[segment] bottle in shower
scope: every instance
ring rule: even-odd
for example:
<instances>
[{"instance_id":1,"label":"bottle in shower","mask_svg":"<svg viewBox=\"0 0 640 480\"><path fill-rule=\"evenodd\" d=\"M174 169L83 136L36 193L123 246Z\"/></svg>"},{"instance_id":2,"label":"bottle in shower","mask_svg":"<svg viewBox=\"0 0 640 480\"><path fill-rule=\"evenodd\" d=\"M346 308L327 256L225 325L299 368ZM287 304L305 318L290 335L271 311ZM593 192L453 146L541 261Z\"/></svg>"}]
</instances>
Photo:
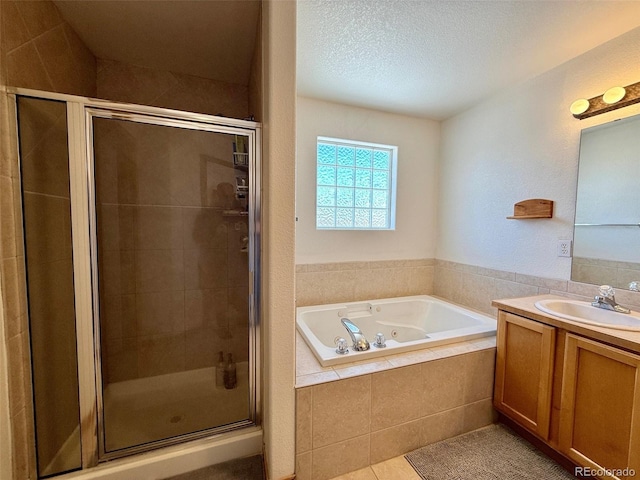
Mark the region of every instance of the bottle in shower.
<instances>
[{"instance_id":1,"label":"bottle in shower","mask_svg":"<svg viewBox=\"0 0 640 480\"><path fill-rule=\"evenodd\" d=\"M218 363L216 364L215 375L216 388L223 388L225 381L225 371L226 365L224 359L224 354L222 350L219 353Z\"/></svg>"},{"instance_id":2,"label":"bottle in shower","mask_svg":"<svg viewBox=\"0 0 640 480\"><path fill-rule=\"evenodd\" d=\"M224 387L227 389L233 389L237 387L236 365L233 361L232 355L230 352L228 355L228 360L224 370Z\"/></svg>"}]
</instances>

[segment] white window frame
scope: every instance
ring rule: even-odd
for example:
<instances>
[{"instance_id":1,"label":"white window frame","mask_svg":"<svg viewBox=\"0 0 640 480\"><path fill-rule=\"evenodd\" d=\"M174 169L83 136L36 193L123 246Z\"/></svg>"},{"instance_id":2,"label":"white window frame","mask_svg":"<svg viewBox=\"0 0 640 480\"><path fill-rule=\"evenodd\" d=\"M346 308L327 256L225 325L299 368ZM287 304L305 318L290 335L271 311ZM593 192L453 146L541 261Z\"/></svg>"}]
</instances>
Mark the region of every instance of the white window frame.
<instances>
[{"instance_id":1,"label":"white window frame","mask_svg":"<svg viewBox=\"0 0 640 480\"><path fill-rule=\"evenodd\" d=\"M316 215L315 222L317 230L347 230L370 231L395 231L396 211L397 175L398 146L329 137L318 136L316 143L316 155L315 203L316 207L315 211ZM355 215L355 201L353 207L338 207L337 203L332 207L318 204L318 187L322 187L326 185L319 185L319 175L318 146L321 144L329 144L354 148L362 147L367 149L388 151L390 155L389 159L390 163L388 171L389 177L389 186L386 190L388 194L388 205L386 209L388 221L388 226L384 227L377 227L371 226L372 212L379 209L374 208L371 200L370 206L365 208L369 211L370 226L363 227L354 225L346 227L344 226L336 226L336 222L331 226L319 226L318 221L320 208L352 208ZM372 184L370 187L364 187L371 192L381 189L375 189ZM354 163L354 176L357 169L365 170L365 167L358 167ZM332 186L337 190L339 188L337 177L335 182ZM353 187L339 187L341 188L353 188L355 194L356 188L363 188L355 186L355 178ZM373 159L371 169L373 175L374 168ZM336 167L339 167L336 161Z\"/></svg>"}]
</instances>

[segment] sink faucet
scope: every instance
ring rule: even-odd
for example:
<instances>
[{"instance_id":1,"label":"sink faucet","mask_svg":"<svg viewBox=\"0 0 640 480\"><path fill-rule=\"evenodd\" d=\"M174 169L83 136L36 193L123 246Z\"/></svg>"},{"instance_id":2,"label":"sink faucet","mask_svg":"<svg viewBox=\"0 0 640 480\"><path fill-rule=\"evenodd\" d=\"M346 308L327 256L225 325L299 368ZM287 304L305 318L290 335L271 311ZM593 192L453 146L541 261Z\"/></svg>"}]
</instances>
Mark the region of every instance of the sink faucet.
<instances>
[{"instance_id":1,"label":"sink faucet","mask_svg":"<svg viewBox=\"0 0 640 480\"><path fill-rule=\"evenodd\" d=\"M353 342L353 349L356 351L365 351L370 349L370 345L363 334L358 327L347 318L341 318L341 322L348 332Z\"/></svg>"},{"instance_id":2,"label":"sink faucet","mask_svg":"<svg viewBox=\"0 0 640 480\"><path fill-rule=\"evenodd\" d=\"M607 309L620 313L629 314L630 310L627 308L620 306L615 300L615 291L611 286L607 285L603 285L599 287L599 291L600 295L595 295L593 303L592 301L592 306L600 308Z\"/></svg>"}]
</instances>

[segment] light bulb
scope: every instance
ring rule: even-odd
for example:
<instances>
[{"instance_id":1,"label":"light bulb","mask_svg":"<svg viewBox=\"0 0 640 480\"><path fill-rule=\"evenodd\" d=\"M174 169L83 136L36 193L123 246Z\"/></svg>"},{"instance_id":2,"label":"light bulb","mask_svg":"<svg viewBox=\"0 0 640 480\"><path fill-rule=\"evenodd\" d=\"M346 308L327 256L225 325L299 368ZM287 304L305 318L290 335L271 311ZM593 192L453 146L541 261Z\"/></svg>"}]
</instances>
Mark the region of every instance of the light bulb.
<instances>
[{"instance_id":1,"label":"light bulb","mask_svg":"<svg viewBox=\"0 0 640 480\"><path fill-rule=\"evenodd\" d=\"M570 108L570 112L574 115L579 115L587 111L590 105L589 101L586 99L578 99L571 104Z\"/></svg>"},{"instance_id":2,"label":"light bulb","mask_svg":"<svg viewBox=\"0 0 640 480\"><path fill-rule=\"evenodd\" d=\"M623 99L627 91L622 87L612 87L604 93L602 98L605 103L610 104L614 104Z\"/></svg>"}]
</instances>

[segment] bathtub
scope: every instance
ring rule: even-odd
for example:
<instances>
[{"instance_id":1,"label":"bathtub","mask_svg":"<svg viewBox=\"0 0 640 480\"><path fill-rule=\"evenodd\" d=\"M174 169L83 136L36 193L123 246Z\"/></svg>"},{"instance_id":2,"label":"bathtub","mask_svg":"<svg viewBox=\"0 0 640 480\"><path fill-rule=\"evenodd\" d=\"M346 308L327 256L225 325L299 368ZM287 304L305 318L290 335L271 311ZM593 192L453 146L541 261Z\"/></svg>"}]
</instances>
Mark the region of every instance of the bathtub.
<instances>
[{"instance_id":1,"label":"bathtub","mask_svg":"<svg viewBox=\"0 0 640 480\"><path fill-rule=\"evenodd\" d=\"M494 318L447 302L431 296L421 295L348 303L301 307L297 308L296 327L322 366L330 366L384 356L495 335L497 322ZM351 347L352 342L347 331L341 322L341 318L347 318L361 330L372 347L366 351L354 351ZM336 343L339 337L346 339L349 345L348 354L337 354ZM386 340L386 347L378 348L374 346L376 333L382 333Z\"/></svg>"}]
</instances>

